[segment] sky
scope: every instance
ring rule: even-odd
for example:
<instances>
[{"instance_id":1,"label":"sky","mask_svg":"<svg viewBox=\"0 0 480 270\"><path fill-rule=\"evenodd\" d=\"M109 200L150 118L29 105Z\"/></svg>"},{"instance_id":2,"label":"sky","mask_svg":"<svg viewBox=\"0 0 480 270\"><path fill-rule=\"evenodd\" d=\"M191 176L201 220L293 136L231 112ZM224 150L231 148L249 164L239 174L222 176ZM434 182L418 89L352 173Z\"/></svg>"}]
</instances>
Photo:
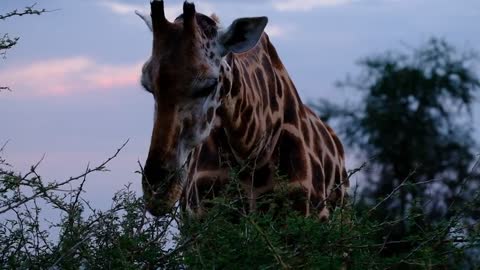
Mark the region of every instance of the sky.
<instances>
[{"instance_id":1,"label":"sky","mask_svg":"<svg viewBox=\"0 0 480 270\"><path fill-rule=\"evenodd\" d=\"M34 0L0 0L0 14L37 3L37 7L54 11L38 16L16 17L0 22L0 34L8 33L20 37L18 45L8 52L5 59L0 59L0 85L10 86L12 92L0 92L0 144L8 142L4 155L17 171L25 171L45 156L38 170L46 179L60 180L81 174L87 165L100 164L129 138L129 142L120 154L108 167L110 171L91 176L86 185L86 197L100 207L108 206L113 193L130 182L134 190L141 191L140 177L136 172L139 162L144 163L150 142L154 105L152 96L140 88L139 80L142 63L149 58L152 36L144 23L134 14L134 10L148 11L149 0ZM349 74L356 75L359 70L355 63L361 58L391 50L403 50L421 45L433 36L444 38L459 49L480 49L480 0L263 0L201 0L195 2L197 10L206 14L216 13L226 27L237 17L269 16L269 24L266 30L297 87L304 102L311 102L320 97L337 102L344 102L352 98L352 93L337 89L334 84ZM166 16L171 20L181 13L182 0L166 0ZM480 105L476 104L474 115L475 124L480 127ZM352 168L359 164L353 161L347 166Z\"/></svg>"}]
</instances>

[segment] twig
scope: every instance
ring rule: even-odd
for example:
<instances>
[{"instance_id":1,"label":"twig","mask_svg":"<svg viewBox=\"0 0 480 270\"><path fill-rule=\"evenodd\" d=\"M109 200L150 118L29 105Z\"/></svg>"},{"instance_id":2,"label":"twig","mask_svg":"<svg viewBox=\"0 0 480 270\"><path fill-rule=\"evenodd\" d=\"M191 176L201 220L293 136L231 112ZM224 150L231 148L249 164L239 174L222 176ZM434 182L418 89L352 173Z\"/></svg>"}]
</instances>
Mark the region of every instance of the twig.
<instances>
[{"instance_id":1,"label":"twig","mask_svg":"<svg viewBox=\"0 0 480 270\"><path fill-rule=\"evenodd\" d=\"M114 154L105 161L96 167L92 169L88 169L82 174L76 177L72 177L64 181L56 183L50 184L46 186L39 179L38 183L29 184L24 182L24 185L28 186L32 186L35 190L33 195L23 198L13 203L8 204L0 206L0 214L3 214L32 200L41 194L45 194L49 191L55 190L60 187L77 180L81 179L94 172L100 171L104 171L107 164L116 157L129 141L128 139ZM35 170L43 159L43 158L34 166L32 166L31 171L22 178L22 180L26 180L31 174L36 174Z\"/></svg>"},{"instance_id":2,"label":"twig","mask_svg":"<svg viewBox=\"0 0 480 270\"><path fill-rule=\"evenodd\" d=\"M392 190L392 192L387 195L383 200L378 203L372 208L367 212L367 216L371 214L371 212L375 211L378 207L389 199L400 189L404 186L405 186L405 183L416 173L417 169L414 169L414 170L410 172L408 176L396 187Z\"/></svg>"},{"instance_id":3,"label":"twig","mask_svg":"<svg viewBox=\"0 0 480 270\"><path fill-rule=\"evenodd\" d=\"M41 15L42 13L51 12L57 11L59 9L53 10L39 9L35 9L35 7L37 3L33 4L33 5L25 7L26 8L22 11L20 11L20 12L16 9L3 15L0 15L0 20L4 20L8 18L16 16L33 15Z\"/></svg>"},{"instance_id":4,"label":"twig","mask_svg":"<svg viewBox=\"0 0 480 270\"><path fill-rule=\"evenodd\" d=\"M282 269L290 269L291 267L284 262L280 255L275 248L268 237L263 231L257 223L253 221L253 219L249 216L245 216L247 215L243 216L249 219L248 220L261 235L267 244L269 248L273 254L278 263L282 266Z\"/></svg>"},{"instance_id":5,"label":"twig","mask_svg":"<svg viewBox=\"0 0 480 270\"><path fill-rule=\"evenodd\" d=\"M348 171L347 179L350 179L351 177L352 176L365 168L368 164L368 162L374 158L370 158L372 159L369 159L369 161L366 161L359 167Z\"/></svg>"},{"instance_id":6,"label":"twig","mask_svg":"<svg viewBox=\"0 0 480 270\"><path fill-rule=\"evenodd\" d=\"M448 211L451 209L461 193L462 193L466 186L467 181L468 181L480 165L480 155L479 155L476 161L472 167L472 168L468 174L462 181L460 186L460 190L454 196L454 197L447 210Z\"/></svg>"},{"instance_id":7,"label":"twig","mask_svg":"<svg viewBox=\"0 0 480 270\"><path fill-rule=\"evenodd\" d=\"M10 141L11 140L7 140L0 148L0 153L3 152Z\"/></svg>"}]
</instances>

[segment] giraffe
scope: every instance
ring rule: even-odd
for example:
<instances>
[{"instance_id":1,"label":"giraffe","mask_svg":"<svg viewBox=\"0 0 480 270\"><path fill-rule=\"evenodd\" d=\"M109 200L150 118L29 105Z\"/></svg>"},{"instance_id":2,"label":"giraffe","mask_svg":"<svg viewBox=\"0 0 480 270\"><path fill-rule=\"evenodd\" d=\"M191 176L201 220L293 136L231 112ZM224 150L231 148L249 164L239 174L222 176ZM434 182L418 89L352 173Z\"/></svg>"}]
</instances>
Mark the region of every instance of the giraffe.
<instances>
[{"instance_id":1,"label":"giraffe","mask_svg":"<svg viewBox=\"0 0 480 270\"><path fill-rule=\"evenodd\" d=\"M151 1L151 16L135 12L142 18L153 34L152 54L142 68L141 83L144 89L153 95L155 102L155 113L150 147L143 171L142 186L147 209L152 215L160 216L170 211L178 201L182 208L193 215L200 215L205 211L204 200L216 195L230 180L229 173L232 165L252 164L239 175L241 184L249 200L250 210L255 210L257 199L262 195L272 191L277 184L275 174L278 169L288 180L288 185L301 193L302 200L295 202L295 208L305 215L316 215L321 219L328 219L331 208L342 203L349 185L346 175L343 146L333 130L303 103L286 69L264 30L268 21L267 17L238 18L225 28L221 27L217 15L208 16L196 12L194 3L184 2L183 13L171 23L165 18L164 1Z\"/></svg>"}]
</instances>

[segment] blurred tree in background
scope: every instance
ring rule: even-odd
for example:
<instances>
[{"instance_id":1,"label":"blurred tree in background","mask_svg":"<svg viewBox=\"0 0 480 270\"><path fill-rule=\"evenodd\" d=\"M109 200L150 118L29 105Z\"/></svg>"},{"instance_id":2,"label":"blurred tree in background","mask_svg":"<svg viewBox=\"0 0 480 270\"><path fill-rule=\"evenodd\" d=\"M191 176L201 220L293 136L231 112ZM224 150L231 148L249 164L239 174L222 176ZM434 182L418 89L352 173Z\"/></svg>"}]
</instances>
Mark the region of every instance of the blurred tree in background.
<instances>
[{"instance_id":1,"label":"blurred tree in background","mask_svg":"<svg viewBox=\"0 0 480 270\"><path fill-rule=\"evenodd\" d=\"M479 152L476 142L472 136L472 108L476 94L480 87L480 81L474 71L477 58L474 52L460 53L443 40L434 38L418 49L414 49L409 53L388 53L364 59L359 63L363 73L356 79L348 78L338 86L356 91L362 95L356 104L336 105L323 100L313 106L323 118L337 127L337 131L343 139L361 159L371 158L361 186L361 201L366 205L371 205L380 198L388 199L377 212L377 218L384 220L402 220L414 211L424 214L411 223L401 222L381 235L388 235L389 240L405 239L413 230L426 229L433 222L438 222L452 216L454 212L452 208L470 201L479 193L479 178L478 163L474 163ZM470 206L463 209L466 213L462 220L466 222L479 221L478 207ZM402 247L390 247L390 252ZM396 196L388 196L397 189Z\"/></svg>"}]
</instances>

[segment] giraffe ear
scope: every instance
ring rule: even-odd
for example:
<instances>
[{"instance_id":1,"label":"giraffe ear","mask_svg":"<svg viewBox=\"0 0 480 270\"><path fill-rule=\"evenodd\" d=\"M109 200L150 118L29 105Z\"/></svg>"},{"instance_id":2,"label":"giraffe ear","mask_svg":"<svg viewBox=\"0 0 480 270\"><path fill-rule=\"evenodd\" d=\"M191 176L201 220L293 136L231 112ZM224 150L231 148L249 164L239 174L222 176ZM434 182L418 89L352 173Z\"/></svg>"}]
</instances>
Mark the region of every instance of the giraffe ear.
<instances>
[{"instance_id":1,"label":"giraffe ear","mask_svg":"<svg viewBox=\"0 0 480 270\"><path fill-rule=\"evenodd\" d=\"M220 32L219 37L219 41L222 46L222 55L224 56L230 52L237 53L242 53L247 51L254 47L258 42L268 22L268 17L253 17L251 18L241 18L236 20L225 30Z\"/></svg>"},{"instance_id":2,"label":"giraffe ear","mask_svg":"<svg viewBox=\"0 0 480 270\"><path fill-rule=\"evenodd\" d=\"M135 10L135 14L139 16L146 24L147 26L150 30L151 31L153 31L152 22L151 16L148 15L137 10Z\"/></svg>"}]
</instances>

